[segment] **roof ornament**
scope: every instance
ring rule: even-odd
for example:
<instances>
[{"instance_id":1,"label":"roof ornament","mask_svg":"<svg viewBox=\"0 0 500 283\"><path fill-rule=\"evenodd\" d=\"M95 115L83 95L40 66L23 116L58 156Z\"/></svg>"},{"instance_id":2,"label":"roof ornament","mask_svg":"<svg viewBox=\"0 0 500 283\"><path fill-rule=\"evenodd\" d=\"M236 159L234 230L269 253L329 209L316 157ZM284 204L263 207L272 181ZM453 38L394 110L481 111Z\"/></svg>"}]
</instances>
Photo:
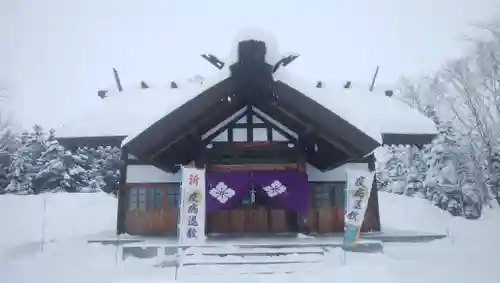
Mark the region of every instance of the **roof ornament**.
<instances>
[{"instance_id":1,"label":"roof ornament","mask_svg":"<svg viewBox=\"0 0 500 283\"><path fill-rule=\"evenodd\" d=\"M98 96L102 99L106 98L108 96L107 92L108 94L108 90L98 90Z\"/></svg>"},{"instance_id":2,"label":"roof ornament","mask_svg":"<svg viewBox=\"0 0 500 283\"><path fill-rule=\"evenodd\" d=\"M220 60L215 56L211 54L202 54L201 56L218 69L220 70L224 67L225 63Z\"/></svg>"},{"instance_id":3,"label":"roof ornament","mask_svg":"<svg viewBox=\"0 0 500 283\"><path fill-rule=\"evenodd\" d=\"M120 78L118 72L114 67L113 70L114 76L118 91L121 92L123 91L123 87L122 87Z\"/></svg>"},{"instance_id":4,"label":"roof ornament","mask_svg":"<svg viewBox=\"0 0 500 283\"><path fill-rule=\"evenodd\" d=\"M370 86L369 91L372 92L374 88L374 87L377 77L379 70L379 66L377 66L375 72L373 76L371 85Z\"/></svg>"},{"instance_id":5,"label":"roof ornament","mask_svg":"<svg viewBox=\"0 0 500 283\"><path fill-rule=\"evenodd\" d=\"M281 66L285 67L296 59L301 55L298 54L291 54L281 59L274 65L273 69L273 73L275 73Z\"/></svg>"}]
</instances>

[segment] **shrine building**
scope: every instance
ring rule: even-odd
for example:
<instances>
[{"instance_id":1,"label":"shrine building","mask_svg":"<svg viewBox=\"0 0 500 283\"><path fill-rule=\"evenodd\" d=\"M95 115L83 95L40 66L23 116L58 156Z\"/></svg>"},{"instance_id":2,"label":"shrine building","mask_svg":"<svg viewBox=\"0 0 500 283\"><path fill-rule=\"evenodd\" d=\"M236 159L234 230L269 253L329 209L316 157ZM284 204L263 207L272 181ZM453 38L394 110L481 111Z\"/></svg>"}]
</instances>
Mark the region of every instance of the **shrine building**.
<instances>
[{"instance_id":1,"label":"shrine building","mask_svg":"<svg viewBox=\"0 0 500 283\"><path fill-rule=\"evenodd\" d=\"M429 143L436 134L436 129L432 121L393 97L389 97L381 93L351 88L324 86L311 82L306 82L293 75L292 59L282 60L270 59L268 43L257 39L245 39L236 43L233 59L228 62L219 62L219 73L212 79L199 84L170 84L164 87L150 87L113 93L104 99L86 115L69 123L56 133L60 142L67 147L110 145L121 146L124 164L118 189L117 232L138 235L175 235L177 228L181 165L206 169L206 232L208 236L219 234L242 235L258 235L290 233L332 233L344 231L344 216L346 168L374 169L374 150L383 144L398 144L421 145ZM362 230L364 232L381 230L377 191L374 181Z\"/></svg>"}]
</instances>

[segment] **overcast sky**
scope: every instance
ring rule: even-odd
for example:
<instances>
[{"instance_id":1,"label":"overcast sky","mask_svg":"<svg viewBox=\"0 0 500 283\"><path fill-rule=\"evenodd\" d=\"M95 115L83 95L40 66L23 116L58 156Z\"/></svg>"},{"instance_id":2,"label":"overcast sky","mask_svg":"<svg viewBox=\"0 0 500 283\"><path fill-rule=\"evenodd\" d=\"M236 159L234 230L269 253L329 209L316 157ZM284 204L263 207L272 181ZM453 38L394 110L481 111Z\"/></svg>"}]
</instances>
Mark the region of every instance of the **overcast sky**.
<instances>
[{"instance_id":1,"label":"overcast sky","mask_svg":"<svg viewBox=\"0 0 500 283\"><path fill-rule=\"evenodd\" d=\"M305 1L251 0L198 0L0 0L0 85L8 88L10 105L20 126L29 127L35 123L57 128L98 101L96 90L113 86L112 67L118 68L125 87L138 84L142 80L155 83L166 83L173 79L183 79L197 74L210 75L216 70L198 56L208 51L222 58L228 53L235 35L243 28L259 28L274 33L282 52L297 52L302 55L293 65L296 72L308 79L323 79L342 82L348 79L368 83L376 66L380 65L379 84L392 84L402 76L417 76L436 69L445 61L462 54L466 48L461 36L473 34L470 24L487 21L500 12L500 0L309 0Z\"/></svg>"}]
</instances>

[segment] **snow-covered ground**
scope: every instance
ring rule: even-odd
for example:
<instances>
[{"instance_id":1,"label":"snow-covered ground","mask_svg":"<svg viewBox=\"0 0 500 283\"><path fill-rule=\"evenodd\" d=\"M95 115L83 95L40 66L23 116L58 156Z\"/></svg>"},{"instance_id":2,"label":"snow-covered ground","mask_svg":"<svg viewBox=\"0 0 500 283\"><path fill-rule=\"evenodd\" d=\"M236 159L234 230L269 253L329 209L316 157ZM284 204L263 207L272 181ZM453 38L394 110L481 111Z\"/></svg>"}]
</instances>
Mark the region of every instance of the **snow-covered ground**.
<instances>
[{"instance_id":1,"label":"snow-covered ground","mask_svg":"<svg viewBox=\"0 0 500 283\"><path fill-rule=\"evenodd\" d=\"M282 265L214 266L185 267L180 272L180 282L275 282L368 282L454 282L498 282L500 262L500 209L486 209L482 218L474 221L456 218L432 206L424 200L380 193L380 204L383 229L401 229L414 231L448 233L448 238L428 243L403 244L399 243L384 243L384 253L369 254L359 253L345 253L339 249L331 250L321 258L321 262ZM129 258L122 262L116 247L85 243L89 237L115 230L116 200L112 197L102 194L47 194L36 196L0 196L0 282L74 283L149 282L164 282L173 281L175 269L153 267L150 260ZM305 259L311 255L296 255L301 259ZM42 251L42 233L45 237Z\"/></svg>"}]
</instances>

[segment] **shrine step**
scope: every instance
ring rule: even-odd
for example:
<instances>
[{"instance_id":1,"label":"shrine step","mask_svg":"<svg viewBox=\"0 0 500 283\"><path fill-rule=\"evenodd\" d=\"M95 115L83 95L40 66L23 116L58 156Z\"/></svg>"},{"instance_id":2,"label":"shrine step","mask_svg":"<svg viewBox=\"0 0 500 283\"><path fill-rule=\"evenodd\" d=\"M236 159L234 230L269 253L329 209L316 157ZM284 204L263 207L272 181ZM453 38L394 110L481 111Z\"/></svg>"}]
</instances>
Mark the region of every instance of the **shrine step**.
<instances>
[{"instance_id":1,"label":"shrine step","mask_svg":"<svg viewBox=\"0 0 500 283\"><path fill-rule=\"evenodd\" d=\"M298 248L244 248L240 247L226 248L213 248L213 251L209 249L202 249L193 247L193 248L188 249L186 255L189 256L199 255L206 256L216 256L220 257L235 256L243 257L254 256L270 256L274 257L276 256L299 255L324 255L326 249L322 248L308 248L310 247Z\"/></svg>"},{"instance_id":2,"label":"shrine step","mask_svg":"<svg viewBox=\"0 0 500 283\"><path fill-rule=\"evenodd\" d=\"M184 253L186 259L195 257L218 258L222 258L229 257L233 258L266 257L284 257L293 255L310 256L323 256L328 249L324 247L303 247L285 248L277 247L269 248L229 246L214 246L210 247L191 247L186 249ZM151 258L175 256L178 250L176 247L157 245L146 245L139 243L135 244L130 244L122 246L122 261L129 257L142 258L146 259Z\"/></svg>"},{"instance_id":3,"label":"shrine step","mask_svg":"<svg viewBox=\"0 0 500 283\"><path fill-rule=\"evenodd\" d=\"M312 260L296 260L288 259L290 260L282 259L259 259L261 260L251 259L245 260L244 258L239 260L221 261L208 261L204 260L198 261L187 261L182 263L183 266L206 265L274 265L291 264L314 263L318 263L322 261L320 259Z\"/></svg>"}]
</instances>

